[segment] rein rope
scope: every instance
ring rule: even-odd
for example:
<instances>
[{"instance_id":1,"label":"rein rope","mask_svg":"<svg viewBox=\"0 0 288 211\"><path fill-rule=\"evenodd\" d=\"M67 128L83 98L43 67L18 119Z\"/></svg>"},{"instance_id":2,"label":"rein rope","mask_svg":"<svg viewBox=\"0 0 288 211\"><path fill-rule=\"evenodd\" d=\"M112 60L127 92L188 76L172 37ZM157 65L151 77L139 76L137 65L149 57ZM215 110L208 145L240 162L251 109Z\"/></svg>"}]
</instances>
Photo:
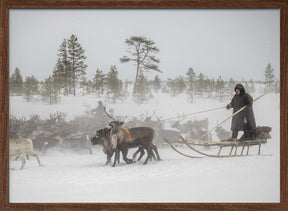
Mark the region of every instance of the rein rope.
<instances>
[{"instance_id":1,"label":"rein rope","mask_svg":"<svg viewBox=\"0 0 288 211\"><path fill-rule=\"evenodd\" d=\"M193 115L201 113L203 113L207 112L221 109L226 108L224 107L220 107L216 108L205 110L200 111L187 114L184 114L168 118L159 120L162 121L164 121L174 119L181 118L185 118L187 116Z\"/></svg>"}]
</instances>

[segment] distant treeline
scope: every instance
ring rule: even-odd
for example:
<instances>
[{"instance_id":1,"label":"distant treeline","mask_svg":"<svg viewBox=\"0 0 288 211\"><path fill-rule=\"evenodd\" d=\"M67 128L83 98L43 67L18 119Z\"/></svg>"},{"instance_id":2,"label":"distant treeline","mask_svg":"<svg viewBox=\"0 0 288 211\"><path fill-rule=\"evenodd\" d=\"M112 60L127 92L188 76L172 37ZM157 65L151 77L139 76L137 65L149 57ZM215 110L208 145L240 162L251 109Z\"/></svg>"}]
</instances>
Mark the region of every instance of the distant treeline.
<instances>
[{"instance_id":1,"label":"distant treeline","mask_svg":"<svg viewBox=\"0 0 288 211\"><path fill-rule=\"evenodd\" d=\"M180 94L186 94L192 104L195 96L202 97L208 97L219 98L220 101L227 97L231 97L234 92L235 83L243 83L247 91L252 94L257 91L257 83L265 84L265 89L269 89L274 86L277 86L276 92L279 92L279 80L267 81L253 81L253 79L246 81L236 81L232 79L228 81L223 80L221 76L216 80L210 79L201 73L196 75L191 67L185 76L179 76L173 79L161 80L157 74L153 80L148 80L143 74L139 77L137 89L137 94L133 95L134 100L140 103L153 97L153 94L158 93L167 93L172 96L176 96ZM23 80L19 69L17 68L9 79L10 90L9 88L10 95L14 95L23 96L28 101L33 100L36 96L43 101L51 103L51 104L60 102L61 96L70 95L74 95L74 90L68 90L68 92L58 84L50 77L44 81L40 81L33 76L27 77ZM112 66L109 72L105 75L102 70L97 70L94 78L81 83L77 84L77 93L83 95L94 94L98 97L105 97L114 103L118 100L122 100L132 95L133 89L133 82L127 80L125 81L120 80L118 76L118 72L115 66Z\"/></svg>"},{"instance_id":2,"label":"distant treeline","mask_svg":"<svg viewBox=\"0 0 288 211\"><path fill-rule=\"evenodd\" d=\"M104 97L114 103L118 100L122 100L132 95L134 100L140 103L153 97L153 93L168 93L174 96L185 93L192 104L194 100L194 96L198 96L202 97L207 96L222 99L233 94L235 84L241 82L245 87L248 93L252 93L256 91L255 83L260 83L251 79L248 81L231 79L227 81L223 80L220 75L217 80L208 77L201 73L197 74L192 67L188 69L186 75L180 75L173 79L161 80L157 74L153 80L148 80L144 73L149 74L149 71L163 72L158 67L160 60L155 57L159 50L153 41L146 38L133 36L124 42L128 45L129 55L119 59L121 63L129 62L134 63L136 67L135 71L136 75L134 82L126 80L122 81L119 77L119 73L115 65L111 65L110 70L106 73L101 70L97 69L93 78L88 80L86 77L85 50L83 49L75 35L71 35L69 39L64 39L58 50L58 58L52 74L43 81L39 81L35 76L27 77L23 79L20 69L16 67L9 80L9 91L10 95L18 95L22 96L28 101L34 100L35 96L40 97L42 101L49 102L50 104L57 103L61 100L61 96L95 94L99 97ZM275 79L274 70L269 63L263 73L265 76L265 81L260 82L265 84L265 89L269 89L272 87L277 86L276 92L280 90L280 81Z\"/></svg>"}]
</instances>

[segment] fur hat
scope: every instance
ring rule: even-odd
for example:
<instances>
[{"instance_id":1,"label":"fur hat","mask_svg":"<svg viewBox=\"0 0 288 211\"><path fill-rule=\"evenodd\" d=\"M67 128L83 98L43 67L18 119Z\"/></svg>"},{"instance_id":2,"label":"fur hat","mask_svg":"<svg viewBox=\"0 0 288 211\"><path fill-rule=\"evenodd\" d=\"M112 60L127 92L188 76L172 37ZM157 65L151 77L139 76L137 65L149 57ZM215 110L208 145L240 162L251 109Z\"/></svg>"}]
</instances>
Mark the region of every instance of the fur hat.
<instances>
[{"instance_id":1,"label":"fur hat","mask_svg":"<svg viewBox=\"0 0 288 211\"><path fill-rule=\"evenodd\" d=\"M235 92L237 88L240 92L240 94L244 94L245 93L245 89L243 85L241 84L237 84L234 89Z\"/></svg>"}]
</instances>

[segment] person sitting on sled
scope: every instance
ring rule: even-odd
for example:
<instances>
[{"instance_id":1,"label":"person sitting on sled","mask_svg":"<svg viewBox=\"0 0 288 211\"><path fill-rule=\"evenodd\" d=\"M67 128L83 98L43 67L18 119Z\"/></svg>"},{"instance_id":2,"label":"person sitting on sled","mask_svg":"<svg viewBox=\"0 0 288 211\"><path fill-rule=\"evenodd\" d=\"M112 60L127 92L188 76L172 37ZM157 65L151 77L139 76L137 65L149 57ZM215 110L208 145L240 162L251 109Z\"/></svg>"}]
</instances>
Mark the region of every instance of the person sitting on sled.
<instances>
[{"instance_id":1,"label":"person sitting on sled","mask_svg":"<svg viewBox=\"0 0 288 211\"><path fill-rule=\"evenodd\" d=\"M234 89L236 93L233 97L230 103L225 107L228 109L233 108L233 113L237 112L240 109L244 106L248 106L245 109L241 111L232 118L231 128L232 132L232 139L237 139L238 133L240 131L244 131L244 132L243 136L239 139L244 140L245 140L251 132L255 129L256 129L256 124L252 104L253 106L253 99L249 94L245 92L245 87L241 84L237 84Z\"/></svg>"}]
</instances>

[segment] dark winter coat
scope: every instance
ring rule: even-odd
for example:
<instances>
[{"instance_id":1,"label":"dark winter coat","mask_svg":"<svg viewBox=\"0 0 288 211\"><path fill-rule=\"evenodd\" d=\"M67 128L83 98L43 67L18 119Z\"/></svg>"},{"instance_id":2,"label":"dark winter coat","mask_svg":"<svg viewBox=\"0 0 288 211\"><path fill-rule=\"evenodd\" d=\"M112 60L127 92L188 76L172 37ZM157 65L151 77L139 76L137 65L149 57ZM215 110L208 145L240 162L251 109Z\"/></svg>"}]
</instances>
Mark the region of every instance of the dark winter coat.
<instances>
[{"instance_id":1,"label":"dark winter coat","mask_svg":"<svg viewBox=\"0 0 288 211\"><path fill-rule=\"evenodd\" d=\"M250 130L252 130L256 128L256 124L252 104L253 106L253 98L247 93L246 93L244 88L241 84L237 84L235 88L236 91L236 88L240 90L240 94L235 94L232 99L230 104L233 109L233 113L237 112L240 109L244 106L247 105L247 107L232 118L231 130L235 130L242 131L244 130L244 118L246 118L249 131Z\"/></svg>"}]
</instances>

